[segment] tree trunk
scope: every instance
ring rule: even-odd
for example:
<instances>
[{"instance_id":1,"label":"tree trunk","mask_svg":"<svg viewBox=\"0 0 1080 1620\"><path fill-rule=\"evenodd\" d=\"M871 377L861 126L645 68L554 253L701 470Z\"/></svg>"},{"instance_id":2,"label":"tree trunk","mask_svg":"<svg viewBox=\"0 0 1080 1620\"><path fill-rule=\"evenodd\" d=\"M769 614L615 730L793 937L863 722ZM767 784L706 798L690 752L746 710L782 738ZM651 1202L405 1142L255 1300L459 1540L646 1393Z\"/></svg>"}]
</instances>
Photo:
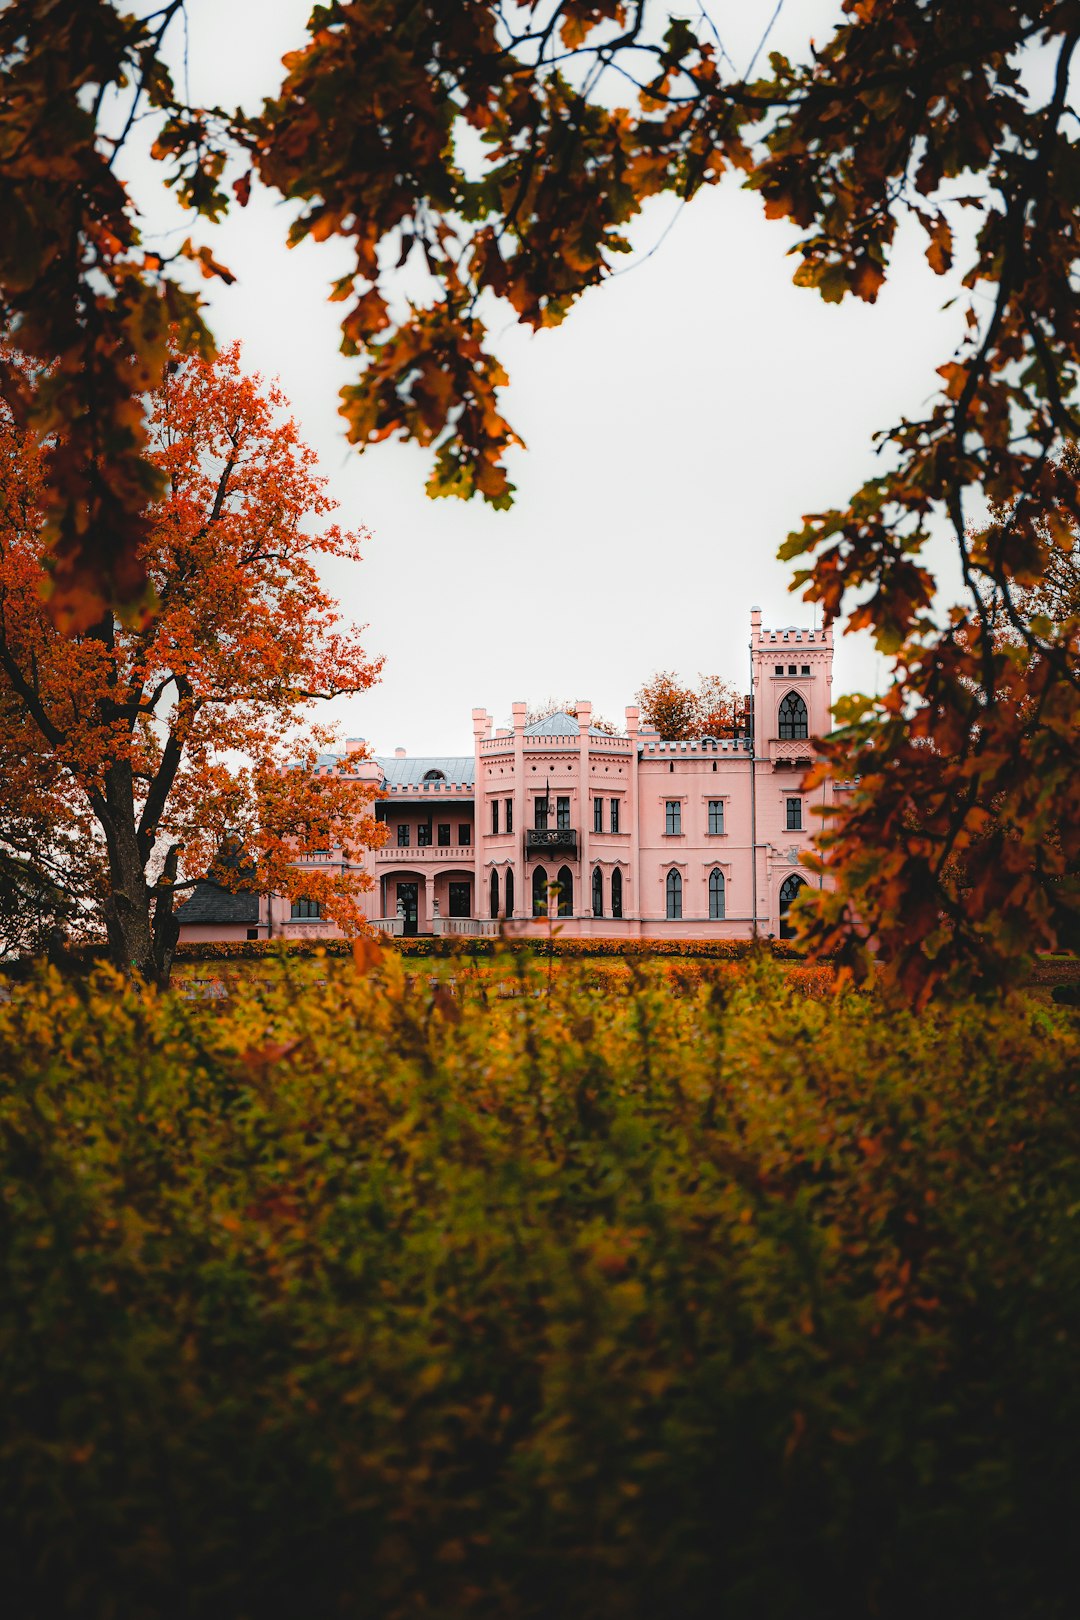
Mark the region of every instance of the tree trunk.
<instances>
[{"instance_id":1,"label":"tree trunk","mask_svg":"<svg viewBox=\"0 0 1080 1620\"><path fill-rule=\"evenodd\" d=\"M158 962L151 911L151 891L148 886L137 833L132 772L128 761L119 761L107 767L104 779L104 804L98 814L105 833L109 864L110 892L104 908L111 959L119 971L144 982L167 986L172 957Z\"/></svg>"}]
</instances>

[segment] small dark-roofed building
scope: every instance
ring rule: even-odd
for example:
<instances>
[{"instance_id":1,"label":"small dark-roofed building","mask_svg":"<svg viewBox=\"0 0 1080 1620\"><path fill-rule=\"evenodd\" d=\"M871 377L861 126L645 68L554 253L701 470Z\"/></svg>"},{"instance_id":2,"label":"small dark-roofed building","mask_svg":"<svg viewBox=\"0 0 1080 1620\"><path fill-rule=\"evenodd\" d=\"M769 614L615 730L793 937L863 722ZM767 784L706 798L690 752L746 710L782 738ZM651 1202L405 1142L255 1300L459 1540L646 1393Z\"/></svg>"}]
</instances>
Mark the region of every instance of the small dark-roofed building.
<instances>
[{"instance_id":1,"label":"small dark-roofed building","mask_svg":"<svg viewBox=\"0 0 1080 1620\"><path fill-rule=\"evenodd\" d=\"M197 882L189 897L176 908L175 917L183 931L182 939L214 939L227 940L265 937L267 930L263 916L264 902L258 894L250 892L232 893L208 878Z\"/></svg>"}]
</instances>

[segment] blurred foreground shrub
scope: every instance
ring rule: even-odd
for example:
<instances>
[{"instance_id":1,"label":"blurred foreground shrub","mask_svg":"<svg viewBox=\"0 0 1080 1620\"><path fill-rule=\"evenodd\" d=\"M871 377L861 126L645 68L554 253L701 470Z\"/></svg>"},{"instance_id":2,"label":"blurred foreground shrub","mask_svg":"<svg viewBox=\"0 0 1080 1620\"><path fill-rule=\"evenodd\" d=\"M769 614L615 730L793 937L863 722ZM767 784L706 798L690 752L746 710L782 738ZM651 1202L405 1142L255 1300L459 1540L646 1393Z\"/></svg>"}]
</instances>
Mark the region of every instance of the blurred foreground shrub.
<instances>
[{"instance_id":1,"label":"blurred foreground shrub","mask_svg":"<svg viewBox=\"0 0 1080 1620\"><path fill-rule=\"evenodd\" d=\"M407 976L398 957L367 948L361 970L319 984L317 963L266 964L266 984L238 983L226 1009L134 993L105 971L77 987L52 974L15 989L0 1018L3 1309L0 1313L0 1517L6 1611L24 1620L190 1617L522 1617L600 1620L1072 1615L1080 1307L1078 1045L1072 1013L1025 1004L910 1014L754 963L696 973L672 996L669 978L636 964L631 995L614 995L519 956L455 989Z\"/></svg>"}]
</instances>

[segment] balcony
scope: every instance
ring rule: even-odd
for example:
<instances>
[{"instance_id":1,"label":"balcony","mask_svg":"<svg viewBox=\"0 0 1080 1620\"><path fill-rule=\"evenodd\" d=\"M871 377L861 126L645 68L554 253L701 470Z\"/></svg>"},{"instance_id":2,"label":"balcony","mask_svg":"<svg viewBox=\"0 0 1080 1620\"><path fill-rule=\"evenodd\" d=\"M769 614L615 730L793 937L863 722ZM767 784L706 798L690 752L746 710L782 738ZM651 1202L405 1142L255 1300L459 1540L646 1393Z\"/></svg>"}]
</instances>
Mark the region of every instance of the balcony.
<instances>
[{"instance_id":1,"label":"balcony","mask_svg":"<svg viewBox=\"0 0 1080 1620\"><path fill-rule=\"evenodd\" d=\"M539 856L555 853L566 853L576 857L578 848L577 831L572 828L526 829L526 856Z\"/></svg>"},{"instance_id":2,"label":"balcony","mask_svg":"<svg viewBox=\"0 0 1080 1620\"><path fill-rule=\"evenodd\" d=\"M768 746L774 769L799 768L807 768L813 763L815 751L812 739L770 739Z\"/></svg>"},{"instance_id":3,"label":"balcony","mask_svg":"<svg viewBox=\"0 0 1080 1620\"><path fill-rule=\"evenodd\" d=\"M473 866L475 861L475 848L471 845L459 846L437 845L399 845L395 843L388 843L375 850L376 865L394 864L399 865L430 864L444 862L458 866Z\"/></svg>"}]
</instances>

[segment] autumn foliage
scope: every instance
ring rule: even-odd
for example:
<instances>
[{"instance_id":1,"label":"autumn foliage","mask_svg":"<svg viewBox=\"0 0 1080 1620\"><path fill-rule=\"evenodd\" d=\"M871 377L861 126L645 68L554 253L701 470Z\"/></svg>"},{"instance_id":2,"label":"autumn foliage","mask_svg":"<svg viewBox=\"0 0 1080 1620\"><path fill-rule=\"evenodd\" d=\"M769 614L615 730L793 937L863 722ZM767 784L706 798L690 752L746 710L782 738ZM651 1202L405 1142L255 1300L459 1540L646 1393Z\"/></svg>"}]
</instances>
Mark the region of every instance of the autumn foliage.
<instances>
[{"instance_id":1,"label":"autumn foliage","mask_svg":"<svg viewBox=\"0 0 1080 1620\"><path fill-rule=\"evenodd\" d=\"M85 632L109 605L145 594L148 513L165 492L142 399L164 376L170 322L205 354L211 341L182 272L229 277L199 234L263 183L296 205L289 240L341 241L351 258L330 294L342 307L342 347L359 362L340 409L357 446L399 437L432 449L431 493L510 502L506 455L520 440L501 403L506 376L486 331L498 300L528 328L556 325L629 249L628 228L651 197L687 199L732 172L760 193L766 216L794 227L795 282L829 301L878 299L902 224L915 226L932 273L955 276L965 335L928 381L927 401L878 434L879 468L846 502L806 516L782 549L806 598L871 635L894 664L895 691L885 703L852 709L826 767L862 782L824 858L844 898L803 901L812 940L861 960L867 937L912 995L1015 977L1018 947L1067 939L1078 909L1065 855L1031 859L1042 827L1074 824L1074 746L1080 719L1076 626L1024 615L1023 596L1074 542L1080 487L1060 448L1077 430L1080 162L1068 88L1079 37L1074 6L1054 0L844 0L840 24L796 61L761 47L740 77L712 17L626 0L467 0L334 0L317 8L256 117L191 105L167 72L164 49L184 5L170 0L136 20L104 0L12 0L0 13L0 248L0 327L26 363L0 365L0 393L44 454L39 496L52 563L52 615ZM162 177L192 214L194 235L167 260L140 242L138 200L116 174L130 129L150 110ZM925 548L942 522L951 530L961 565L964 599L942 629ZM957 895L950 879L994 805L1003 856ZM1037 672L1031 704L1016 697L1025 672L994 650L1003 613ZM431 280L427 303L396 298L395 274L412 260ZM115 128L102 123L115 91L125 110ZM1005 517L980 528L982 499Z\"/></svg>"},{"instance_id":2,"label":"autumn foliage","mask_svg":"<svg viewBox=\"0 0 1080 1620\"><path fill-rule=\"evenodd\" d=\"M0 1241L7 1307L0 1314L0 1553L9 1608L27 1620L226 1615L639 1620L766 1616L773 1620L986 1616L1065 1620L1076 1604L1072 1562L1080 1279L1077 1031L1065 1015L1016 1002L909 1013L865 993L807 995L760 963L680 982L634 963L628 992L607 992L517 958L478 982L461 963L439 979L366 946L359 975L303 964L238 987L226 1008L137 992L109 971L77 990L51 974L19 988L0 1010Z\"/></svg>"},{"instance_id":3,"label":"autumn foliage","mask_svg":"<svg viewBox=\"0 0 1080 1620\"><path fill-rule=\"evenodd\" d=\"M664 740L680 740L705 736L730 736L738 725L747 726L742 700L734 687L717 676L700 676L696 687L683 685L673 671L659 671L643 684L636 694L642 722L658 731Z\"/></svg>"},{"instance_id":4,"label":"autumn foliage","mask_svg":"<svg viewBox=\"0 0 1080 1620\"><path fill-rule=\"evenodd\" d=\"M155 595L154 611L129 624L110 611L79 633L62 634L43 600L54 580L42 522L48 456L6 410L0 415L0 753L7 759L0 799L13 826L42 825L66 835L66 860L56 856L48 869L100 906L117 966L134 967L147 978L166 978L176 937L174 898L211 869L230 886L312 895L344 926L357 926L359 874L298 871L296 857L332 845L351 852L381 838L370 813L370 790L312 770L318 740L304 724L310 704L367 688L378 672L318 580L320 557L359 560L362 535L337 528L310 450L301 444L277 389L243 375L235 347L215 361L174 360L150 407L150 447L164 494L148 511L138 558ZM97 882L78 872L97 852ZM29 855L50 845L24 841Z\"/></svg>"}]
</instances>

